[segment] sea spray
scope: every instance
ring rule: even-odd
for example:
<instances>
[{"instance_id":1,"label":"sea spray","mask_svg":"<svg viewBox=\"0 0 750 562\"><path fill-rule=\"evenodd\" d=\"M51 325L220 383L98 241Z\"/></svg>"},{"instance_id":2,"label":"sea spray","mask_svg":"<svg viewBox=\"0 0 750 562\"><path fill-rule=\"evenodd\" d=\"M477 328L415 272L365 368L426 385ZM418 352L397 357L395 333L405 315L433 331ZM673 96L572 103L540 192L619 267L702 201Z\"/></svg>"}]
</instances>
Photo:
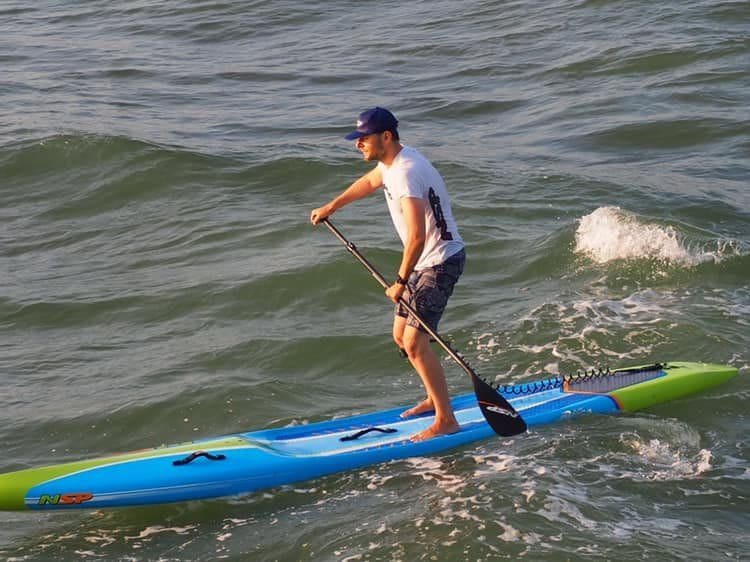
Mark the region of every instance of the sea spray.
<instances>
[{"instance_id":1,"label":"sea spray","mask_svg":"<svg viewBox=\"0 0 750 562\"><path fill-rule=\"evenodd\" d=\"M693 266L712 258L711 254L690 251L680 235L673 227L647 223L620 208L607 206L599 208L580 219L575 238L576 244L575 251L601 264L618 260L641 259L655 259L680 265Z\"/></svg>"}]
</instances>

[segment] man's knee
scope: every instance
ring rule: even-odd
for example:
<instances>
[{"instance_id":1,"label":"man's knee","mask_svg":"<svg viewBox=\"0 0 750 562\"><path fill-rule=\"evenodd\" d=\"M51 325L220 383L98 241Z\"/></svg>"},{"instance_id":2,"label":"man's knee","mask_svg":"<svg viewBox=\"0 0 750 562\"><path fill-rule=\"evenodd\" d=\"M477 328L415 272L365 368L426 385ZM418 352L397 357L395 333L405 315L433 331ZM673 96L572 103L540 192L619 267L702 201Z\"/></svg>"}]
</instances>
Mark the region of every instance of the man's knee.
<instances>
[{"instance_id":1,"label":"man's knee","mask_svg":"<svg viewBox=\"0 0 750 562\"><path fill-rule=\"evenodd\" d=\"M404 333L406 326L406 319L400 316L396 316L394 319L392 334L394 342L400 349L404 349Z\"/></svg>"},{"instance_id":2,"label":"man's knee","mask_svg":"<svg viewBox=\"0 0 750 562\"><path fill-rule=\"evenodd\" d=\"M393 334L393 338L394 342L399 348L403 349L404 347L403 335L402 334L398 334L394 332Z\"/></svg>"},{"instance_id":3,"label":"man's knee","mask_svg":"<svg viewBox=\"0 0 750 562\"><path fill-rule=\"evenodd\" d=\"M409 357L414 357L424 352L425 346L429 346L429 338L426 333L410 326L405 331L403 335L403 344L401 347L405 350Z\"/></svg>"}]
</instances>

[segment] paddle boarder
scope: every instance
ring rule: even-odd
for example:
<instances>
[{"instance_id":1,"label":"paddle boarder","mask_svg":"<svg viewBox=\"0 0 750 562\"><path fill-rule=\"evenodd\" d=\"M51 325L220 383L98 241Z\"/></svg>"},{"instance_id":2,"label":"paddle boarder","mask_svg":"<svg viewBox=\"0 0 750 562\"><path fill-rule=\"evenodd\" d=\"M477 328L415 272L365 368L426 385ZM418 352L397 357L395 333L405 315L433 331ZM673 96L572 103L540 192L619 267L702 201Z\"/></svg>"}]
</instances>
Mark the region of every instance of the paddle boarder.
<instances>
[{"instance_id":1,"label":"paddle boarder","mask_svg":"<svg viewBox=\"0 0 750 562\"><path fill-rule=\"evenodd\" d=\"M429 335L399 302L401 298L407 301L435 332L454 287L463 270L465 259L464 244L460 236L451 210L450 199L442 177L427 159L415 149L401 144L396 117L386 108L375 107L361 113L357 120L356 129L346 136L346 140L354 140L365 161L377 161L377 166L358 179L333 200L311 212L311 223L317 224L341 208L382 188L396 230L404 246L402 257L395 280L385 293L396 304L392 339L406 354L425 386L427 398L404 412L401 417L407 417L435 411L435 422L426 430L414 436L412 440L424 440L438 435L456 433L459 429L450 400L444 370L430 343Z\"/></svg>"}]
</instances>

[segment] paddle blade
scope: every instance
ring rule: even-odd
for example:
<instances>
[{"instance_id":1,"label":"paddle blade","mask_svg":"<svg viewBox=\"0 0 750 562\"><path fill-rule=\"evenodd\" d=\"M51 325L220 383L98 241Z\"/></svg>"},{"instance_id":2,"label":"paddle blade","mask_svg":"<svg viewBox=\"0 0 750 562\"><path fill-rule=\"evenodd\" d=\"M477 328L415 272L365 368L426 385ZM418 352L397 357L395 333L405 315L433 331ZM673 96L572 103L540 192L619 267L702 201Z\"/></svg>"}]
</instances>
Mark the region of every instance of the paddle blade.
<instances>
[{"instance_id":1,"label":"paddle blade","mask_svg":"<svg viewBox=\"0 0 750 562\"><path fill-rule=\"evenodd\" d=\"M473 376L472 379L479 407L487 422L496 433L501 436L512 436L525 432L527 428L526 424L520 415L504 397L487 383L482 380L477 376Z\"/></svg>"}]
</instances>

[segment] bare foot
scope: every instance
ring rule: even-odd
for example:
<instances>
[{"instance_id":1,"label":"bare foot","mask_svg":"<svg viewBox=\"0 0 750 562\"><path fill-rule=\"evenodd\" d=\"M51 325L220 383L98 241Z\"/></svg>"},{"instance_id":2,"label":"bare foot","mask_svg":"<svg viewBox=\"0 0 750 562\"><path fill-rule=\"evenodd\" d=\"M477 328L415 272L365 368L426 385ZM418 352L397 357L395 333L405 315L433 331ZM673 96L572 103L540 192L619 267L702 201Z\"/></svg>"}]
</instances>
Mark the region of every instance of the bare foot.
<instances>
[{"instance_id":1,"label":"bare foot","mask_svg":"<svg viewBox=\"0 0 750 562\"><path fill-rule=\"evenodd\" d=\"M402 418L406 418L422 414L423 413L434 412L434 406L432 401L430 398L426 398L426 399L416 405L416 406L405 411L399 416Z\"/></svg>"},{"instance_id":2,"label":"bare foot","mask_svg":"<svg viewBox=\"0 0 750 562\"><path fill-rule=\"evenodd\" d=\"M460 429L459 424L455 421L451 423L439 424L436 422L431 426L425 430L409 438L413 442L418 442L427 440L441 435L445 435L457 433Z\"/></svg>"}]
</instances>

